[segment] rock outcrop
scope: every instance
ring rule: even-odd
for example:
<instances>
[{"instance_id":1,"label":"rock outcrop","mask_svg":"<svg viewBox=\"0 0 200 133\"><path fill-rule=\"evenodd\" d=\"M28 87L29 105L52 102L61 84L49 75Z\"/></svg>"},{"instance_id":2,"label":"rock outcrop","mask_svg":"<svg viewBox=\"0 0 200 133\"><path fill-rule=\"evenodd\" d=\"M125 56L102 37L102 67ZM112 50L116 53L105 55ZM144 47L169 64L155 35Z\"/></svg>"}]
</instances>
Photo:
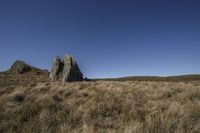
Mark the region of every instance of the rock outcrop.
<instances>
[{"instance_id":1,"label":"rock outcrop","mask_svg":"<svg viewBox=\"0 0 200 133\"><path fill-rule=\"evenodd\" d=\"M55 81L56 80L60 79L62 74L62 69L63 65L60 58L58 56L54 58L53 61L52 69L50 74L50 78Z\"/></svg>"},{"instance_id":2,"label":"rock outcrop","mask_svg":"<svg viewBox=\"0 0 200 133\"><path fill-rule=\"evenodd\" d=\"M83 80L83 75L78 66L78 65L72 56L65 56L63 61L60 61L62 60L58 57L55 57L53 61L52 69L50 74L50 78L54 81L59 81L68 82L75 81L79 81Z\"/></svg>"},{"instance_id":3,"label":"rock outcrop","mask_svg":"<svg viewBox=\"0 0 200 133\"><path fill-rule=\"evenodd\" d=\"M79 68L77 63L76 62L73 58L74 57L69 56L65 56L64 59L63 66L64 64L63 69L63 73L62 71L63 76L62 81L79 81L83 79L83 75Z\"/></svg>"},{"instance_id":4,"label":"rock outcrop","mask_svg":"<svg viewBox=\"0 0 200 133\"><path fill-rule=\"evenodd\" d=\"M8 71L8 72L16 74L22 74L29 71L40 71L40 69L34 67L26 64L25 62L20 60L16 60L15 62Z\"/></svg>"}]
</instances>

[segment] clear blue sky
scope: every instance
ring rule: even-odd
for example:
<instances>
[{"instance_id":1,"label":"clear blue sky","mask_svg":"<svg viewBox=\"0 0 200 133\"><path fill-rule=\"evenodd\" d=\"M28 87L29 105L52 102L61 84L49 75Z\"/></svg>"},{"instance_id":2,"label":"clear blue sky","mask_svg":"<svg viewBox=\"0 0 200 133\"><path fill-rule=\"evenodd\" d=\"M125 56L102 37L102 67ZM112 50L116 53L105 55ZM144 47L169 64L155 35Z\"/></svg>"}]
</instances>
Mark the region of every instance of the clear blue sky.
<instances>
[{"instance_id":1,"label":"clear blue sky","mask_svg":"<svg viewBox=\"0 0 200 133\"><path fill-rule=\"evenodd\" d=\"M69 53L75 57L85 76L90 78L99 77L117 77L134 75L152 75L163 76L181 74L187 74L200 73L200 0L0 0L0 71L8 69L13 62L17 59L23 60L32 65L45 69L51 69L52 58L57 55L62 56Z\"/></svg>"}]
</instances>

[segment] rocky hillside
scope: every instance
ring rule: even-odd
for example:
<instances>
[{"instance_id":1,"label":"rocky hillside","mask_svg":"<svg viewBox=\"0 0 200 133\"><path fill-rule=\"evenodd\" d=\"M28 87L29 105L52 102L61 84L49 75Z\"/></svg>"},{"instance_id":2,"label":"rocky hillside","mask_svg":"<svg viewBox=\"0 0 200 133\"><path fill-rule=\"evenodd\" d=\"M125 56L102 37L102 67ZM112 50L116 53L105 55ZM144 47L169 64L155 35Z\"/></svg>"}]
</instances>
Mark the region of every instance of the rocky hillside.
<instances>
[{"instance_id":1,"label":"rocky hillside","mask_svg":"<svg viewBox=\"0 0 200 133\"><path fill-rule=\"evenodd\" d=\"M8 86L9 85L13 85L17 86L18 85L24 85L34 83L34 84L40 82L44 82L49 80L49 72L46 70L42 70L40 69L27 64L23 61L18 60L16 61L15 61L13 65L7 71L1 72L0 73L0 87Z\"/></svg>"},{"instance_id":2,"label":"rocky hillside","mask_svg":"<svg viewBox=\"0 0 200 133\"><path fill-rule=\"evenodd\" d=\"M19 60L15 61L15 62L11 67L10 69L6 71L7 73L18 74L22 74L28 72L37 72L44 73L48 72L40 69L27 64L23 61Z\"/></svg>"}]
</instances>

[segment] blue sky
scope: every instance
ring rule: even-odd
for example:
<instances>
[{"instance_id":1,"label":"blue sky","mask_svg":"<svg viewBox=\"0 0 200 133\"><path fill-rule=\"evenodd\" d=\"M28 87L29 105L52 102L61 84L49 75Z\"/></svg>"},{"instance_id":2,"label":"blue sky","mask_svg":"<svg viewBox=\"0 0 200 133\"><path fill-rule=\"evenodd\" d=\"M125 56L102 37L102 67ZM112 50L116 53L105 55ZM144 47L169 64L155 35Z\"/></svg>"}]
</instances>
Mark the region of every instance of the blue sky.
<instances>
[{"instance_id":1,"label":"blue sky","mask_svg":"<svg viewBox=\"0 0 200 133\"><path fill-rule=\"evenodd\" d=\"M107 0L0 0L0 71L8 69L13 62L18 59L23 60L31 65L45 69L51 69L52 58L57 55L62 57L66 54L73 55L76 59L85 76L90 78L111 77L150 75L161 76L200 73L200 0Z\"/></svg>"}]
</instances>

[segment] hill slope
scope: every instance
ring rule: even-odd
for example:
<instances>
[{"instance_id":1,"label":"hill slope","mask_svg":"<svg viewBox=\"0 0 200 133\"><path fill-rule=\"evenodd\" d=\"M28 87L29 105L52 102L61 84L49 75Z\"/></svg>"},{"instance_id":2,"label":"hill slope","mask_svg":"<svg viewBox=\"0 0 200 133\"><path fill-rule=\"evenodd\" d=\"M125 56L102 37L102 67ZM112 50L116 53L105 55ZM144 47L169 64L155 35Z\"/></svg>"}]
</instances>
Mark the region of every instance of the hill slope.
<instances>
[{"instance_id":1,"label":"hill slope","mask_svg":"<svg viewBox=\"0 0 200 133\"><path fill-rule=\"evenodd\" d=\"M143 81L126 81L122 82L114 81L77 82L70 83L56 82L48 81L48 74L41 74L33 72L27 72L27 73L16 75L5 73L0 75L0 132L16 132L20 133L35 132L49 133L59 132L63 133L70 132L83 132L87 133L98 132L112 132L157 133L174 133L189 132L191 133L200 131L200 81L175 82Z\"/></svg>"},{"instance_id":2,"label":"hill slope","mask_svg":"<svg viewBox=\"0 0 200 133\"><path fill-rule=\"evenodd\" d=\"M96 80L99 81L97 80L110 81L171 81L169 82L174 81L196 81L200 80L200 74L194 74L196 75L192 74L194 75L188 75L172 76L165 77L153 76L131 76L127 77L113 78L98 79L94 79Z\"/></svg>"}]
</instances>

